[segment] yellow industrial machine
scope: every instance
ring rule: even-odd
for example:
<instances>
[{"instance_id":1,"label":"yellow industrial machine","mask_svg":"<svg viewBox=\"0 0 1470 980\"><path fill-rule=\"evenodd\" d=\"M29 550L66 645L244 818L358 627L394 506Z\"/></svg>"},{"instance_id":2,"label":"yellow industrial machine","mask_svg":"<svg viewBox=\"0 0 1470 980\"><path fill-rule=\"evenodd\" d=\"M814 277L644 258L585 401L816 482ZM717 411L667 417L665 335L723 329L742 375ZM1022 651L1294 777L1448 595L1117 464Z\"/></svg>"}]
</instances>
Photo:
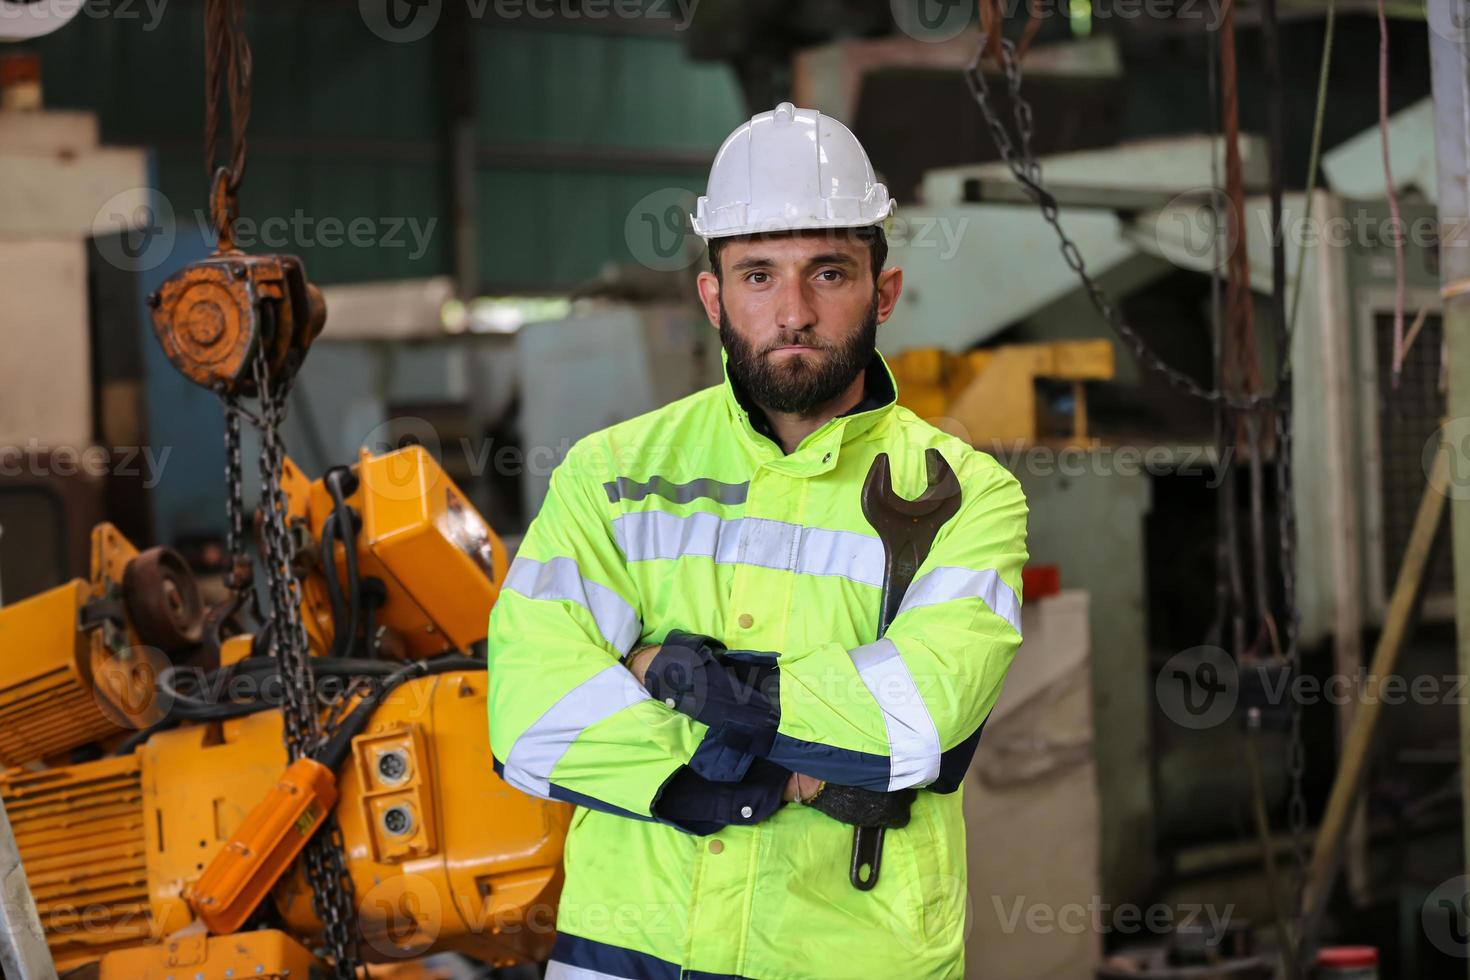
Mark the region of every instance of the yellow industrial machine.
<instances>
[{"instance_id":1,"label":"yellow industrial machine","mask_svg":"<svg viewBox=\"0 0 1470 980\"><path fill-rule=\"evenodd\" d=\"M281 812L279 799L302 791L287 785L277 660L255 634L236 633L202 602L188 565L167 548L138 552L109 524L94 530L91 581L76 580L0 611L0 788L57 968L112 980L326 975L331 969L313 950L322 932L300 860L272 866L253 850L251 828ZM356 903L356 931L364 963L393 963L454 950L494 966L541 960L549 953L560 880L560 856L571 808L521 794L494 775L488 740L482 645L489 613L507 569L504 550L494 533L424 449L410 446L309 481L287 460L282 473L317 701L342 750L340 764L323 768ZM224 936L206 926L211 896L232 895L239 920ZM303 841L326 814L317 812L308 826L285 825ZM259 892L230 888L242 867Z\"/></svg>"},{"instance_id":2,"label":"yellow industrial machine","mask_svg":"<svg viewBox=\"0 0 1470 980\"><path fill-rule=\"evenodd\" d=\"M898 383L900 402L937 426L988 452L995 446L1032 445L1046 440L1069 445L1089 445L1085 381L1110 380L1115 373L1113 345L1107 340L1005 345L962 353L926 348L907 351L889 360ZM1037 380L1070 382L1072 398L1070 432L1049 431L1039 412Z\"/></svg>"}]
</instances>

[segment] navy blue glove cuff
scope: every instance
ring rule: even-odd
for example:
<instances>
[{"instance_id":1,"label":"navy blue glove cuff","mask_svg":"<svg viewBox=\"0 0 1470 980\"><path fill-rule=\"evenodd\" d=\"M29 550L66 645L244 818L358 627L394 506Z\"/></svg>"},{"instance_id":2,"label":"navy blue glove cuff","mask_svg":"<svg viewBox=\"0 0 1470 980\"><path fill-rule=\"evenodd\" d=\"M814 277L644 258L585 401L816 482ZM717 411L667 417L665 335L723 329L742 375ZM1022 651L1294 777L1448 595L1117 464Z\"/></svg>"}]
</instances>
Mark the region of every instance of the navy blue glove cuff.
<instances>
[{"instance_id":1,"label":"navy blue glove cuff","mask_svg":"<svg viewBox=\"0 0 1470 980\"><path fill-rule=\"evenodd\" d=\"M790 775L789 771L764 760L756 760L740 783L712 782L703 778L689 766L682 767L663 785L650 810L657 819L693 834L704 835L714 833L730 825L752 825L764 820L783 805L783 794Z\"/></svg>"}]
</instances>

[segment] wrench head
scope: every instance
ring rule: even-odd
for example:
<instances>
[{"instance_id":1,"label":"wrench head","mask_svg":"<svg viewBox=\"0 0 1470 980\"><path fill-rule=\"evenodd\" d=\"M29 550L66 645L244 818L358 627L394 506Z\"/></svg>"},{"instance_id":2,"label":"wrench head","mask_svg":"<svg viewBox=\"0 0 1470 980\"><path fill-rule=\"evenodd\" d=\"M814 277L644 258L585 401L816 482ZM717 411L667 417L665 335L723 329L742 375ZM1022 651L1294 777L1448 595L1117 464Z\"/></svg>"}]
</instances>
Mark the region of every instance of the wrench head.
<instances>
[{"instance_id":1,"label":"wrench head","mask_svg":"<svg viewBox=\"0 0 1470 980\"><path fill-rule=\"evenodd\" d=\"M925 559L939 530L959 509L962 497L959 480L938 449L926 449L927 487L919 497L909 500L898 495L892 485L889 456L883 452L876 456L865 479L861 501L864 514L879 536L885 552L882 606L880 611L879 634L885 632L920 565Z\"/></svg>"},{"instance_id":2,"label":"wrench head","mask_svg":"<svg viewBox=\"0 0 1470 980\"><path fill-rule=\"evenodd\" d=\"M863 514L883 538L886 529L926 529L930 542L940 528L958 511L961 500L961 489L956 475L938 449L926 449L927 488L916 498L909 500L899 495L892 485L890 461L887 452L876 455L866 478L862 493Z\"/></svg>"}]
</instances>

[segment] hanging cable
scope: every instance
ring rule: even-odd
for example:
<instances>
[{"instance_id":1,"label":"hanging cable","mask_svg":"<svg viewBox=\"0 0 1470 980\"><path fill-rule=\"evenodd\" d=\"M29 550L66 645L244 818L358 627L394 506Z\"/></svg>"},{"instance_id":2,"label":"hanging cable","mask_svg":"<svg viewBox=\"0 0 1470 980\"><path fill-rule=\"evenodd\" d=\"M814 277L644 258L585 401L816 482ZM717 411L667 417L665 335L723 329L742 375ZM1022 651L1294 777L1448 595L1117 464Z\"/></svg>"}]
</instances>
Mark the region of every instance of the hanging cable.
<instances>
[{"instance_id":1,"label":"hanging cable","mask_svg":"<svg viewBox=\"0 0 1470 980\"><path fill-rule=\"evenodd\" d=\"M1236 412L1223 398L1212 403L1218 474L1216 562L1216 605L1214 619L1206 635L1211 645L1226 647L1238 658L1245 645L1243 582L1240 566L1236 487L1234 475ZM1217 391L1227 391L1223 299L1223 269L1230 236L1222 200L1221 153L1223 138L1221 130L1221 110L1219 48L1214 38L1206 37L1208 112L1210 141L1212 250L1210 304L1212 361L1215 370L1214 384ZM1226 621L1231 625L1228 641L1224 635Z\"/></svg>"},{"instance_id":2,"label":"hanging cable","mask_svg":"<svg viewBox=\"0 0 1470 980\"><path fill-rule=\"evenodd\" d=\"M1376 0L1379 30L1378 98L1380 141L1386 193L1391 216L1395 275L1394 336L1392 370L1392 388L1398 391L1404 357L1404 316L1406 301L1406 289L1404 247L1404 232L1397 191L1392 173L1390 155L1388 83L1389 40L1385 6L1385 0Z\"/></svg>"},{"instance_id":3,"label":"hanging cable","mask_svg":"<svg viewBox=\"0 0 1470 980\"><path fill-rule=\"evenodd\" d=\"M1303 219L1304 226L1310 227L1321 154L1322 134L1335 30L1335 0L1327 0L1325 28L1315 106L1306 186ZM1287 326L1288 339L1293 336L1305 278L1305 263L1307 235L1301 235L1297 245L1296 279Z\"/></svg>"},{"instance_id":4,"label":"hanging cable","mask_svg":"<svg viewBox=\"0 0 1470 980\"><path fill-rule=\"evenodd\" d=\"M333 639L329 656L342 657L351 655L357 642L357 633L362 607L362 596L357 553L358 518L346 501L346 496L356 490L356 478L346 466L329 469L323 480L335 505L324 525L322 538L323 562L327 587L333 614ZM340 541L344 546L344 562L348 584L345 597L338 577L335 544Z\"/></svg>"},{"instance_id":5,"label":"hanging cable","mask_svg":"<svg viewBox=\"0 0 1470 980\"><path fill-rule=\"evenodd\" d=\"M1283 153L1285 141L1284 108L1285 101L1277 0L1262 0L1262 34L1266 66L1270 157L1271 239L1272 285L1269 307L1271 314L1281 396L1275 412L1276 451L1275 457L1278 570L1281 582L1285 628L1284 643L1271 617L1272 638L1289 684L1303 674L1298 639L1300 620L1295 582L1296 524L1292 454L1294 433L1290 339L1287 320L1285 245L1282 230L1284 183ZM1287 821L1295 869L1290 897L1295 913L1293 925L1297 936L1280 937L1289 975L1305 975L1308 970L1302 920L1302 896L1307 874L1306 828L1307 814L1303 783L1306 760L1302 729L1303 707L1299 697L1290 700L1287 763L1290 786L1287 807Z\"/></svg>"}]
</instances>

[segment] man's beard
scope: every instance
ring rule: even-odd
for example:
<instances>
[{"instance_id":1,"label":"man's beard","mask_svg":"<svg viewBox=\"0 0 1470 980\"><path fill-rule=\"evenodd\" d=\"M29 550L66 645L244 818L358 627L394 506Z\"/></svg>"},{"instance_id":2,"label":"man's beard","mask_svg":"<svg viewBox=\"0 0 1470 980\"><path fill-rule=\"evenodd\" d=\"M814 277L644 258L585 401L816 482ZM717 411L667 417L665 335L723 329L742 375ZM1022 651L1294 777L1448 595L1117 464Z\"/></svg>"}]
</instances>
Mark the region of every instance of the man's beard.
<instances>
[{"instance_id":1,"label":"man's beard","mask_svg":"<svg viewBox=\"0 0 1470 980\"><path fill-rule=\"evenodd\" d=\"M875 290L872 303L859 329L841 345L833 345L799 332L784 333L767 346L758 351L735 331L729 319L722 297L720 303L720 338L727 355L727 368L733 381L757 404L769 411L805 416L843 394L870 363L876 350L878 296ZM800 356L785 359L785 363L773 364L768 357L770 352L784 346L805 346L825 353L817 365Z\"/></svg>"}]
</instances>

